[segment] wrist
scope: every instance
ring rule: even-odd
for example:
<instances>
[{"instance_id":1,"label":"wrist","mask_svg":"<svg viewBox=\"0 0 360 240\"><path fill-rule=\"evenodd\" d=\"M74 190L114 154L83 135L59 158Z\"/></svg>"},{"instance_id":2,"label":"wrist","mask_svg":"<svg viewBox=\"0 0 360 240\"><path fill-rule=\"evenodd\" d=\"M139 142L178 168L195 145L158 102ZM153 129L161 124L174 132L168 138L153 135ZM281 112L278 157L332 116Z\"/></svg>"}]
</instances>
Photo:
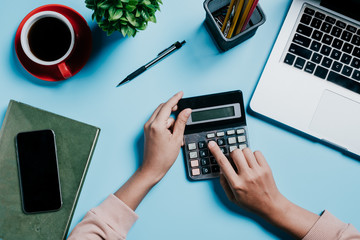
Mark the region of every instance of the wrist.
<instances>
[{"instance_id":1,"label":"wrist","mask_svg":"<svg viewBox=\"0 0 360 240\"><path fill-rule=\"evenodd\" d=\"M288 213L290 208L291 208L292 203L279 192L276 198L274 199L273 199L272 203L264 214L263 216L266 220L275 225L281 227L282 223L286 218L287 213Z\"/></svg>"},{"instance_id":2,"label":"wrist","mask_svg":"<svg viewBox=\"0 0 360 240\"><path fill-rule=\"evenodd\" d=\"M163 178L164 174L161 174L149 169L145 168L142 166L138 168L135 174L145 182L149 184L152 188L154 186Z\"/></svg>"}]
</instances>

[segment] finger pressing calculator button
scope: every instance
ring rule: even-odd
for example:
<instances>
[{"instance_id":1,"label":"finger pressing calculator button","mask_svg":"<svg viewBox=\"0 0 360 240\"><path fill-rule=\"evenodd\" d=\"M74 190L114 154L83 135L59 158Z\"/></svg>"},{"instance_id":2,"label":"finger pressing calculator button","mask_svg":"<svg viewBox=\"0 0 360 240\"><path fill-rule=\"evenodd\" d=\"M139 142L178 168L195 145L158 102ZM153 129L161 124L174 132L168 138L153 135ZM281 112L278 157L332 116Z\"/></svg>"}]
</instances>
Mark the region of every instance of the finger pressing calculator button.
<instances>
[{"instance_id":1,"label":"finger pressing calculator button","mask_svg":"<svg viewBox=\"0 0 360 240\"><path fill-rule=\"evenodd\" d=\"M190 152L189 155L189 156L191 159L199 157L198 156L198 154L195 150L194 152Z\"/></svg>"},{"instance_id":2,"label":"finger pressing calculator button","mask_svg":"<svg viewBox=\"0 0 360 240\"><path fill-rule=\"evenodd\" d=\"M217 173L220 172L220 167L217 165L215 165L211 167L213 173Z\"/></svg>"},{"instance_id":3,"label":"finger pressing calculator button","mask_svg":"<svg viewBox=\"0 0 360 240\"><path fill-rule=\"evenodd\" d=\"M227 133L227 135L234 135L235 134L235 130L228 130Z\"/></svg>"},{"instance_id":4,"label":"finger pressing calculator button","mask_svg":"<svg viewBox=\"0 0 360 240\"><path fill-rule=\"evenodd\" d=\"M188 150L191 150L189 151L194 150L196 149L196 143L191 143L189 144L188 145Z\"/></svg>"},{"instance_id":5,"label":"finger pressing calculator button","mask_svg":"<svg viewBox=\"0 0 360 240\"><path fill-rule=\"evenodd\" d=\"M239 134L244 134L245 130L243 129L237 129L236 132L236 134L241 135Z\"/></svg>"},{"instance_id":6,"label":"finger pressing calculator button","mask_svg":"<svg viewBox=\"0 0 360 240\"><path fill-rule=\"evenodd\" d=\"M200 150L199 153L200 157L208 157L209 155L209 151L207 150Z\"/></svg>"},{"instance_id":7,"label":"finger pressing calculator button","mask_svg":"<svg viewBox=\"0 0 360 240\"><path fill-rule=\"evenodd\" d=\"M227 153L227 149L224 147L220 147L221 150L223 154L226 154Z\"/></svg>"},{"instance_id":8,"label":"finger pressing calculator button","mask_svg":"<svg viewBox=\"0 0 360 240\"><path fill-rule=\"evenodd\" d=\"M190 163L190 165L192 168L200 166L199 165L199 161L197 160L192 160Z\"/></svg>"},{"instance_id":9,"label":"finger pressing calculator button","mask_svg":"<svg viewBox=\"0 0 360 240\"><path fill-rule=\"evenodd\" d=\"M192 176L195 176L200 175L200 169L198 168L194 168L196 169L192 169Z\"/></svg>"},{"instance_id":10,"label":"finger pressing calculator button","mask_svg":"<svg viewBox=\"0 0 360 240\"><path fill-rule=\"evenodd\" d=\"M214 138L215 137L215 133L209 133L208 135L207 133L207 138Z\"/></svg>"},{"instance_id":11,"label":"finger pressing calculator button","mask_svg":"<svg viewBox=\"0 0 360 240\"><path fill-rule=\"evenodd\" d=\"M223 132L217 132L216 135L217 137L221 137L225 135L225 133Z\"/></svg>"},{"instance_id":12,"label":"finger pressing calculator button","mask_svg":"<svg viewBox=\"0 0 360 240\"><path fill-rule=\"evenodd\" d=\"M238 136L238 142L241 143L246 141L246 137L244 136Z\"/></svg>"},{"instance_id":13,"label":"finger pressing calculator button","mask_svg":"<svg viewBox=\"0 0 360 240\"><path fill-rule=\"evenodd\" d=\"M240 144L239 147L240 150L242 150L246 148L248 146L245 144Z\"/></svg>"},{"instance_id":14,"label":"finger pressing calculator button","mask_svg":"<svg viewBox=\"0 0 360 240\"><path fill-rule=\"evenodd\" d=\"M205 174L209 174L210 172L210 167L203 167L202 169L202 173Z\"/></svg>"},{"instance_id":15,"label":"finger pressing calculator button","mask_svg":"<svg viewBox=\"0 0 360 240\"><path fill-rule=\"evenodd\" d=\"M228 144L235 144L236 142L236 138L234 137L230 137L232 138L228 138Z\"/></svg>"},{"instance_id":16,"label":"finger pressing calculator button","mask_svg":"<svg viewBox=\"0 0 360 240\"><path fill-rule=\"evenodd\" d=\"M206 148L206 142L204 141L202 141L198 143L199 150L200 149Z\"/></svg>"},{"instance_id":17,"label":"finger pressing calculator button","mask_svg":"<svg viewBox=\"0 0 360 240\"><path fill-rule=\"evenodd\" d=\"M229 148L230 153L231 152L238 148L236 145L231 146Z\"/></svg>"},{"instance_id":18,"label":"finger pressing calculator button","mask_svg":"<svg viewBox=\"0 0 360 240\"><path fill-rule=\"evenodd\" d=\"M210 164L210 163L209 159L204 158L200 160L201 164L201 166L205 166Z\"/></svg>"},{"instance_id":19,"label":"finger pressing calculator button","mask_svg":"<svg viewBox=\"0 0 360 240\"><path fill-rule=\"evenodd\" d=\"M225 140L222 138L221 138L217 140L217 144L220 146L226 145L225 144Z\"/></svg>"}]
</instances>

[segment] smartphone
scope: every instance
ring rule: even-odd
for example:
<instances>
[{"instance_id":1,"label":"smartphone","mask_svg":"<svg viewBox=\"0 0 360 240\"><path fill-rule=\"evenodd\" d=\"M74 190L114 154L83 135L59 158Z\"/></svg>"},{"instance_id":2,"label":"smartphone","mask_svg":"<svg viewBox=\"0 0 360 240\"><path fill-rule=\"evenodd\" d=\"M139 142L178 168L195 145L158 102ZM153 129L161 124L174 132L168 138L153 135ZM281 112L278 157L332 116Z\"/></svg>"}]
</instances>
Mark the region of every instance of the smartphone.
<instances>
[{"instance_id":1,"label":"smartphone","mask_svg":"<svg viewBox=\"0 0 360 240\"><path fill-rule=\"evenodd\" d=\"M48 129L46 130L28 132L21 132L16 137L16 146L19 176L22 202L22 208L25 213L33 213L53 211L59 210L62 205L61 189L60 184L55 136L54 132Z\"/></svg>"}]
</instances>

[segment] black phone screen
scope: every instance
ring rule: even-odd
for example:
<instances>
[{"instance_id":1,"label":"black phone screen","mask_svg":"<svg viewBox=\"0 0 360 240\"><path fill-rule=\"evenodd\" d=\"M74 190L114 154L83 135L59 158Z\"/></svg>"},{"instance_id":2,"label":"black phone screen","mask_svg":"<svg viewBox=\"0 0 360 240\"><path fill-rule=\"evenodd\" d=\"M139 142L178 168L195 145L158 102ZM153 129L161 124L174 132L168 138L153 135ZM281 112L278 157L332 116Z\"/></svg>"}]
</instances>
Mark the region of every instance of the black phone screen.
<instances>
[{"instance_id":1,"label":"black phone screen","mask_svg":"<svg viewBox=\"0 0 360 240\"><path fill-rule=\"evenodd\" d=\"M40 130L42 131L25 132L19 133L16 138L17 153L19 174L23 209L25 213L32 213L58 210L62 204L57 158L55 139L55 133L51 130Z\"/></svg>"}]
</instances>

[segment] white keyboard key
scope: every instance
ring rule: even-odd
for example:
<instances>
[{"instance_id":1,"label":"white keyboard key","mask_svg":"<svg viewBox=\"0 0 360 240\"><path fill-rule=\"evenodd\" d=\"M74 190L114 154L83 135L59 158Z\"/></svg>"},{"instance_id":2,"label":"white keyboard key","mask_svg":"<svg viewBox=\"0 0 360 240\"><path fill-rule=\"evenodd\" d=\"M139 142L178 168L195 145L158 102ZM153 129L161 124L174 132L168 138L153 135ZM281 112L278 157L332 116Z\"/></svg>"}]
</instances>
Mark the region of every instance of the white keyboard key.
<instances>
[{"instance_id":1,"label":"white keyboard key","mask_svg":"<svg viewBox=\"0 0 360 240\"><path fill-rule=\"evenodd\" d=\"M238 142L241 143L246 141L246 139L245 135L241 136L238 136Z\"/></svg>"},{"instance_id":2,"label":"white keyboard key","mask_svg":"<svg viewBox=\"0 0 360 240\"><path fill-rule=\"evenodd\" d=\"M197 160L192 160L190 163L190 165L192 168L200 166L199 165L199 161Z\"/></svg>"},{"instance_id":3,"label":"white keyboard key","mask_svg":"<svg viewBox=\"0 0 360 240\"><path fill-rule=\"evenodd\" d=\"M223 132L218 132L216 133L217 137L221 137L225 135L225 133Z\"/></svg>"},{"instance_id":4,"label":"white keyboard key","mask_svg":"<svg viewBox=\"0 0 360 240\"><path fill-rule=\"evenodd\" d=\"M236 130L236 134L240 135L238 134L244 134L245 130L243 129L238 129Z\"/></svg>"},{"instance_id":5,"label":"white keyboard key","mask_svg":"<svg viewBox=\"0 0 360 240\"><path fill-rule=\"evenodd\" d=\"M231 152L238 148L236 145L231 146L229 148L230 153Z\"/></svg>"},{"instance_id":6,"label":"white keyboard key","mask_svg":"<svg viewBox=\"0 0 360 240\"><path fill-rule=\"evenodd\" d=\"M192 152L191 153L190 151L189 156L191 159L196 158L198 157L198 153L195 151Z\"/></svg>"},{"instance_id":7,"label":"white keyboard key","mask_svg":"<svg viewBox=\"0 0 360 240\"><path fill-rule=\"evenodd\" d=\"M232 138L228 138L228 144L235 144L236 142L236 138L234 137L230 137Z\"/></svg>"},{"instance_id":8,"label":"white keyboard key","mask_svg":"<svg viewBox=\"0 0 360 240\"><path fill-rule=\"evenodd\" d=\"M189 151L194 150L197 148L196 145L196 143L192 143L188 144L188 149Z\"/></svg>"},{"instance_id":9,"label":"white keyboard key","mask_svg":"<svg viewBox=\"0 0 360 240\"><path fill-rule=\"evenodd\" d=\"M240 150L242 150L246 148L248 146L245 144L240 144L239 147Z\"/></svg>"},{"instance_id":10,"label":"white keyboard key","mask_svg":"<svg viewBox=\"0 0 360 240\"><path fill-rule=\"evenodd\" d=\"M214 138L215 137L215 133L209 133L208 135L207 133L207 138Z\"/></svg>"},{"instance_id":11,"label":"white keyboard key","mask_svg":"<svg viewBox=\"0 0 360 240\"><path fill-rule=\"evenodd\" d=\"M235 130L228 130L227 133L227 135L234 135L235 134Z\"/></svg>"},{"instance_id":12,"label":"white keyboard key","mask_svg":"<svg viewBox=\"0 0 360 240\"><path fill-rule=\"evenodd\" d=\"M192 169L192 176L195 176L200 175L200 169L198 168L194 168L196 169Z\"/></svg>"}]
</instances>

